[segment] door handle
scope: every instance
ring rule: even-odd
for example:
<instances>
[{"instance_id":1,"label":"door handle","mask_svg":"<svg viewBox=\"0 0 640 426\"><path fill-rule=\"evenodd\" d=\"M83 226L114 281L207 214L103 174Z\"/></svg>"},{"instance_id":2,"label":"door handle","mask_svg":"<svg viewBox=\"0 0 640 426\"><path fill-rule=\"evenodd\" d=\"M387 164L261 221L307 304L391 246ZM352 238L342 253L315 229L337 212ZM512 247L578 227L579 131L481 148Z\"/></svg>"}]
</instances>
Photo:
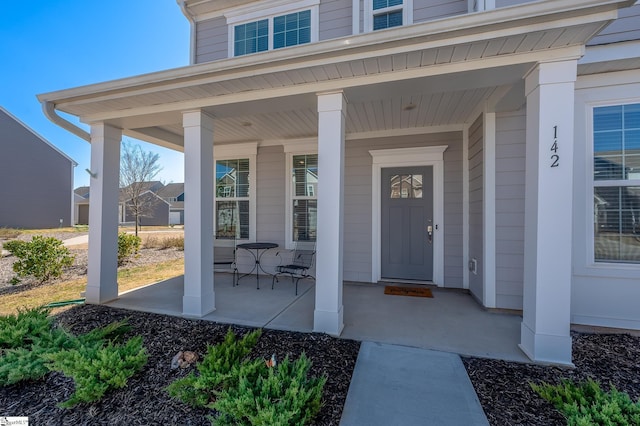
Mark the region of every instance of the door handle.
<instances>
[{"instance_id":1,"label":"door handle","mask_svg":"<svg viewBox=\"0 0 640 426\"><path fill-rule=\"evenodd\" d=\"M431 244L433 239L433 226L428 224L427 229L428 242Z\"/></svg>"}]
</instances>

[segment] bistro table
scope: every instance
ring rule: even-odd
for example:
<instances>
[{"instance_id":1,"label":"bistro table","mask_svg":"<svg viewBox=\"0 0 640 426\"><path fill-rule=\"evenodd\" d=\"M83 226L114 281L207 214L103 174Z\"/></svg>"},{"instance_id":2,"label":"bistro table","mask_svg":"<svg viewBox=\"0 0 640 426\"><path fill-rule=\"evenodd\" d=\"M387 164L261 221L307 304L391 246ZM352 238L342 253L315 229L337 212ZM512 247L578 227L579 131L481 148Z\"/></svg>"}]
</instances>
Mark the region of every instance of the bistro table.
<instances>
[{"instance_id":1,"label":"bistro table","mask_svg":"<svg viewBox=\"0 0 640 426\"><path fill-rule=\"evenodd\" d=\"M239 284L239 280L244 277L252 274L255 269L256 280L257 282L257 289L259 289L259 270L268 275L272 275L265 271L261 266L260 262L262 257L265 252L270 249L277 248L278 244L274 243L264 242L256 242L254 243L247 243L239 244L235 247L248 251L254 258L255 262L253 269L249 272L239 277L237 281Z\"/></svg>"}]
</instances>

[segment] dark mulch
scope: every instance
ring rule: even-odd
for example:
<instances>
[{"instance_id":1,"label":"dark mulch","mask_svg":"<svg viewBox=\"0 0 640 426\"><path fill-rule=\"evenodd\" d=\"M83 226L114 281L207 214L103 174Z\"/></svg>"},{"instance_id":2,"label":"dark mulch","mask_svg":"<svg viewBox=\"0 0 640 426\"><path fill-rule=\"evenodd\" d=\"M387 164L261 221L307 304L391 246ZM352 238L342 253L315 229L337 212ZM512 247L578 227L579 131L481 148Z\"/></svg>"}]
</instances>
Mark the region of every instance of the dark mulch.
<instances>
[{"instance_id":1,"label":"dark mulch","mask_svg":"<svg viewBox=\"0 0 640 426\"><path fill-rule=\"evenodd\" d=\"M209 410L195 409L170 398L164 389L173 381L186 375L193 368L170 370L170 361L179 350L191 350L203 357L207 345L221 342L230 326L204 321L190 320L162 315L128 311L93 305L75 307L58 315L57 322L75 334L87 332L93 329L128 317L132 327L131 336L141 334L150 357L143 371L130 379L126 388L109 393L99 402L91 405L80 405L72 409L61 409L55 405L66 400L73 391L73 382L59 373L50 373L42 381L18 384L0 389L0 416L29 416L30 424L123 425L208 425L207 415L212 414ZM268 358L274 353L280 361L287 355L295 359L304 351L313 362L312 375L326 374L328 379L324 389L323 405L315 424L320 425L338 425L359 349L360 343L352 340L338 339L321 334L263 330L263 334L250 356ZM236 334L242 335L251 329L245 327L231 326Z\"/></svg>"},{"instance_id":2,"label":"dark mulch","mask_svg":"<svg viewBox=\"0 0 640 426\"><path fill-rule=\"evenodd\" d=\"M463 360L480 401L491 425L566 425L565 419L553 406L541 398L530 388L529 383L545 382L558 384L562 378L571 379L579 383L589 378L598 381L606 391L611 383L620 391L627 392L635 402L640 398L640 337L621 334L587 334L573 333L573 362L576 368L570 369L475 358L467 358Z\"/></svg>"}]
</instances>

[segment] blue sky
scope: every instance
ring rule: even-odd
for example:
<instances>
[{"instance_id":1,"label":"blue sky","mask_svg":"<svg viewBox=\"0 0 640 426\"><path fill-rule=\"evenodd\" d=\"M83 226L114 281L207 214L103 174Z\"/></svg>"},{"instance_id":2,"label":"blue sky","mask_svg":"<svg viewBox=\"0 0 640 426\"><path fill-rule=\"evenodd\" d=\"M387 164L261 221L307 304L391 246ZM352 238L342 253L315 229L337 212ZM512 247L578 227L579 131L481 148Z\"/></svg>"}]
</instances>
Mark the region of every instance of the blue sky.
<instances>
[{"instance_id":1,"label":"blue sky","mask_svg":"<svg viewBox=\"0 0 640 426\"><path fill-rule=\"evenodd\" d=\"M75 186L88 185L89 177L85 171L90 165L90 144L50 122L44 115L36 98L37 94L188 65L189 59L189 23L174 0L44 0L22 1L0 0L0 105L76 161ZM183 182L183 157L181 153L139 142L125 137L125 139L142 145L143 149L160 153L162 169L157 178L167 182Z\"/></svg>"}]
</instances>

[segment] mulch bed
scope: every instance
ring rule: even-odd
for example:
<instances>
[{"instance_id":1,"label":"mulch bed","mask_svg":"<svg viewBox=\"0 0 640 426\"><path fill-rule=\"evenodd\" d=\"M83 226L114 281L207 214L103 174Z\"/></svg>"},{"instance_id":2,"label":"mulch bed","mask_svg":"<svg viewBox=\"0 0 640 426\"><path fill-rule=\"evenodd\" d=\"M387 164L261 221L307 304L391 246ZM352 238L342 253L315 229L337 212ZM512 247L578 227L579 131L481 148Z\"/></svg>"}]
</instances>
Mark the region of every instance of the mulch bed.
<instances>
[{"instance_id":1,"label":"mulch bed","mask_svg":"<svg viewBox=\"0 0 640 426\"><path fill-rule=\"evenodd\" d=\"M30 424L127 425L210 425L206 416L212 414L211 410L195 409L169 397L164 389L173 381L188 374L193 368L170 370L171 358L180 350L190 350L196 352L201 360L205 353L207 344L221 343L230 325L117 309L93 305L76 306L57 315L55 320L76 335L127 317L132 328L130 335L142 334L149 357L148 363L141 372L130 379L126 388L109 393L100 401L91 405L83 404L71 409L58 409L57 404L67 399L73 391L73 382L58 373L50 373L42 381L18 384L0 388L0 416L29 416ZM263 334L250 356L268 359L273 353L280 361L288 354L294 360L304 351L313 363L311 374L318 375L326 374L328 379L324 389L323 405L315 424L320 425L338 425L359 349L360 342L333 338L323 334L263 330ZM230 326L236 334L242 335L251 329L246 327Z\"/></svg>"},{"instance_id":2,"label":"mulch bed","mask_svg":"<svg viewBox=\"0 0 640 426\"><path fill-rule=\"evenodd\" d=\"M108 393L100 402L67 410L55 406L69 397L73 390L73 382L58 373L50 373L41 381L0 388L0 416L29 416L31 424L152 425L178 424L183 425L208 425L209 410L195 409L170 398L164 390L169 383L189 373L193 368L170 370L171 357L181 350L193 350L202 358L208 345L221 342L228 329L228 325L90 305L73 307L56 316L56 321L74 333L81 333L128 317L132 328L131 335L142 334L150 359L142 372L131 378L126 388ZM462 358L490 425L563 425L567 423L560 413L531 390L529 382L559 383L563 377L579 382L591 377L608 389L610 383L620 390L628 393L635 402L640 398L640 337L621 334L591 334L573 333L573 357L575 369L475 358ZM263 334L251 356L269 359L273 353L281 361L287 354L294 358L305 352L313 362L312 375L328 375L323 398L323 405L315 425L338 425L359 349L359 342L334 338L321 334L263 330ZM244 327L230 326L240 336L251 329Z\"/></svg>"},{"instance_id":3,"label":"mulch bed","mask_svg":"<svg viewBox=\"0 0 640 426\"><path fill-rule=\"evenodd\" d=\"M546 382L556 384L563 378L581 382L591 378L599 382L604 390L608 390L611 383L619 390L628 393L633 401L640 399L640 337L621 334L587 334L573 333L573 361L576 368L572 369L465 357L463 361L489 421L491 425L566 425L566 420L552 405L541 398L530 388L529 383Z\"/></svg>"}]
</instances>

